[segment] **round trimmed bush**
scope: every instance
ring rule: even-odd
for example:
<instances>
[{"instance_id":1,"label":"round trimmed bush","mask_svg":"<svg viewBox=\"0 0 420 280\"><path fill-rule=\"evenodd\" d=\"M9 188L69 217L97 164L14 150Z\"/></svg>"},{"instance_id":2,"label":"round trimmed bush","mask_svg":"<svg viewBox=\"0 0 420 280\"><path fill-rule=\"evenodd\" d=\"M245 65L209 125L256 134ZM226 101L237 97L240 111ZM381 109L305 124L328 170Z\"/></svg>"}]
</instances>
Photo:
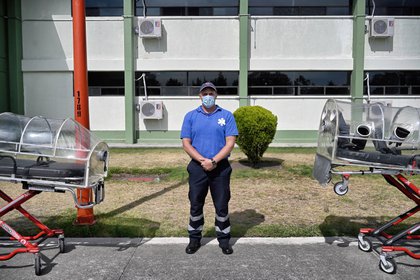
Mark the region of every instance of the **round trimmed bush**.
<instances>
[{"instance_id":1,"label":"round trimmed bush","mask_svg":"<svg viewBox=\"0 0 420 280\"><path fill-rule=\"evenodd\" d=\"M264 153L274 138L277 126L277 117L270 111L260 106L244 106L239 108L233 113L237 124L239 134L236 143L245 154L250 162L255 165L260 161Z\"/></svg>"}]
</instances>

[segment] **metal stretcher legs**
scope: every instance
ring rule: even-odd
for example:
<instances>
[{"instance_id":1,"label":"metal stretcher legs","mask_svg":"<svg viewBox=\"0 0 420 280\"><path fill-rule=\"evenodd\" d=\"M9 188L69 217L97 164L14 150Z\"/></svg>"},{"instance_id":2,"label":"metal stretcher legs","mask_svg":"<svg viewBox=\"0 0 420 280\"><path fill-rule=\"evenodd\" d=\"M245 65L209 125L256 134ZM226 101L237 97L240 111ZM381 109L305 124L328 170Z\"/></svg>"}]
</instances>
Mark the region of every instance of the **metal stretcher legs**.
<instances>
[{"instance_id":1,"label":"metal stretcher legs","mask_svg":"<svg viewBox=\"0 0 420 280\"><path fill-rule=\"evenodd\" d=\"M379 266L384 272L392 274L396 272L396 263L387 252L398 251L404 252L413 258L420 259L420 254L415 254L407 248L401 245L395 247L394 244L403 239L412 240L416 240L420 239L420 235L414 235L420 228L420 222L407 229L400 232L394 236L386 233L385 231L391 227L399 224L420 211L420 189L413 184L402 175L398 174L393 176L388 174L382 174L386 181L397 188L409 198L415 202L417 206L413 208L375 229L371 228L361 228L358 237L358 243L359 249L365 252L369 252L372 251L372 242L364 236L369 236L376 237L383 243Z\"/></svg>"},{"instance_id":2,"label":"metal stretcher legs","mask_svg":"<svg viewBox=\"0 0 420 280\"><path fill-rule=\"evenodd\" d=\"M41 192L39 191L30 190L24 193L14 200L2 191L0 189L0 197L8 203L8 204L0 209L0 218L9 212L13 210L17 210L41 230L42 231L34 236L22 236L6 223L0 219L0 227L10 235L9 240L16 240L26 248L18 248L9 253L4 255L0 255L0 261L7 260L19 253L33 253L35 257L35 271L36 275L41 275L41 264L38 245L48 237L50 237L58 235L60 252L62 253L65 251L64 236L63 230L59 229L50 229L44 224L28 212L21 206L22 204ZM34 239L37 242L29 242Z\"/></svg>"}]
</instances>

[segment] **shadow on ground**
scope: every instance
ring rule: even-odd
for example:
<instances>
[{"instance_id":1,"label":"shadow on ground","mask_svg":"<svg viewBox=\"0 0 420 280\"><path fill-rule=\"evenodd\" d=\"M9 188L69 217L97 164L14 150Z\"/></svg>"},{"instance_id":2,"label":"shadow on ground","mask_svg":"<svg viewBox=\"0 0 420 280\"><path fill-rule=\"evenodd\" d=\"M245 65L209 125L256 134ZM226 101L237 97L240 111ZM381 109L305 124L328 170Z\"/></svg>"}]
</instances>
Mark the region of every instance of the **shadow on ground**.
<instances>
[{"instance_id":1,"label":"shadow on ground","mask_svg":"<svg viewBox=\"0 0 420 280\"><path fill-rule=\"evenodd\" d=\"M349 217L330 215L325 218L324 222L320 224L319 228L321 232L324 237L337 236L350 236L357 237L361 228L377 228L383 225L392 219L392 217L384 216L375 217L371 216L365 217ZM413 224L409 221L406 223L398 224L387 229L385 232L392 235L397 233L410 227Z\"/></svg>"},{"instance_id":2,"label":"shadow on ground","mask_svg":"<svg viewBox=\"0 0 420 280\"><path fill-rule=\"evenodd\" d=\"M237 161L232 161L231 164L233 169L245 169L243 168L260 169L265 168L280 169L282 168L282 164L284 160L277 158L262 158L261 161L255 164L251 163L248 159L241 159Z\"/></svg>"}]
</instances>

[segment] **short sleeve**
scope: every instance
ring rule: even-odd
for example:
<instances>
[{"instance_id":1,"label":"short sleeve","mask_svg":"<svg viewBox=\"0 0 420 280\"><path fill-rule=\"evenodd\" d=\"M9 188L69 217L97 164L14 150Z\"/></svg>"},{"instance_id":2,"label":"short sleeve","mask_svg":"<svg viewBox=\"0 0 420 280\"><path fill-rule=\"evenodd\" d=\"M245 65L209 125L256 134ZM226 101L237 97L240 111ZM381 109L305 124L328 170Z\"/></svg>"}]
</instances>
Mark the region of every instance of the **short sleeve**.
<instances>
[{"instance_id":1,"label":"short sleeve","mask_svg":"<svg viewBox=\"0 0 420 280\"><path fill-rule=\"evenodd\" d=\"M185 138L192 138L191 134L192 129L191 116L191 112L190 112L186 114L184 118L181 130L180 138L182 139Z\"/></svg>"},{"instance_id":2,"label":"short sleeve","mask_svg":"<svg viewBox=\"0 0 420 280\"><path fill-rule=\"evenodd\" d=\"M238 131L235 119L232 113L230 112L229 111L226 117L227 121L226 126L226 134L225 132L226 137L229 136L238 136Z\"/></svg>"}]
</instances>

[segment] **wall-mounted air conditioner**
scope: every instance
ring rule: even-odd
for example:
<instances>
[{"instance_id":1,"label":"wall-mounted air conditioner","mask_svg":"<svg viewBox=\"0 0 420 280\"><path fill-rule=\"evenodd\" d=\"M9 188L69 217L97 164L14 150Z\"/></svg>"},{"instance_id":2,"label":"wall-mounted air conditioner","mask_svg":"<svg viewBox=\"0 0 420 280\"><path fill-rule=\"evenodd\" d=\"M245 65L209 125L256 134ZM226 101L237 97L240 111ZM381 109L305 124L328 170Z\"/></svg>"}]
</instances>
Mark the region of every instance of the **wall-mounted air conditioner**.
<instances>
[{"instance_id":1,"label":"wall-mounted air conditioner","mask_svg":"<svg viewBox=\"0 0 420 280\"><path fill-rule=\"evenodd\" d=\"M373 37L392 37L394 34L394 22L395 22L394 18L384 17L375 17L371 19L370 26L370 36Z\"/></svg>"},{"instance_id":2,"label":"wall-mounted air conditioner","mask_svg":"<svg viewBox=\"0 0 420 280\"><path fill-rule=\"evenodd\" d=\"M161 101L141 101L140 104L139 108L142 120L143 119L162 119L163 117L163 102Z\"/></svg>"},{"instance_id":3,"label":"wall-mounted air conditioner","mask_svg":"<svg viewBox=\"0 0 420 280\"><path fill-rule=\"evenodd\" d=\"M161 19L159 18L139 18L138 22L138 26L136 29L136 31L141 38L160 38L162 29L161 23Z\"/></svg>"}]
</instances>

